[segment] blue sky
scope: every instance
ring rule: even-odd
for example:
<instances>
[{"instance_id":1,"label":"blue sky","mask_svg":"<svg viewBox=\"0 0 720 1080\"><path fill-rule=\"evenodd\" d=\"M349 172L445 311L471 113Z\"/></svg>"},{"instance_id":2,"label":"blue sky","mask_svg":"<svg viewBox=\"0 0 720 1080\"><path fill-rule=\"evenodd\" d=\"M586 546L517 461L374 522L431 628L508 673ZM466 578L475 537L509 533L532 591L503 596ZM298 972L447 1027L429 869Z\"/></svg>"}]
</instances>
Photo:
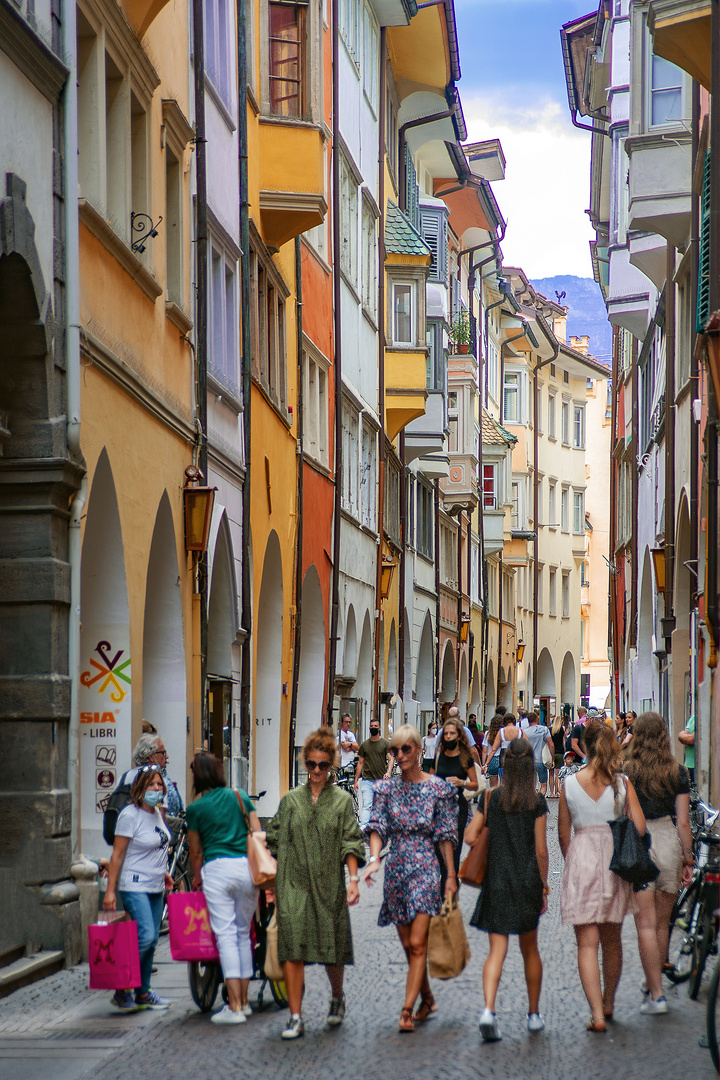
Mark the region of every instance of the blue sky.
<instances>
[{"instance_id":1,"label":"blue sky","mask_svg":"<svg viewBox=\"0 0 720 1080\"><path fill-rule=\"evenodd\" d=\"M584 211L589 201L589 167L590 137L572 126L568 109L560 44L561 25L593 10L593 0L455 0L462 72L459 88L471 140L500 137L507 160L506 180L492 185L509 226L503 249L506 262L522 266L531 278L566 273L592 276L587 240L593 236Z\"/></svg>"}]
</instances>

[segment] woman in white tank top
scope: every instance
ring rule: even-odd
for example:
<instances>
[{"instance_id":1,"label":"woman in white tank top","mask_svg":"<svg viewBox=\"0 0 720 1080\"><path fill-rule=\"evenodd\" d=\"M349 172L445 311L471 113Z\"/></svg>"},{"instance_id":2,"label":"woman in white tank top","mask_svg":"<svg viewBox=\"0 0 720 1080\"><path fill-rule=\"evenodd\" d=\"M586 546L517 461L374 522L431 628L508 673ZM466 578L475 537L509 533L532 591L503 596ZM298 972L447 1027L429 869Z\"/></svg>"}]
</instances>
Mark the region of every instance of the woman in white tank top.
<instances>
[{"instance_id":1,"label":"woman in white tank top","mask_svg":"<svg viewBox=\"0 0 720 1080\"><path fill-rule=\"evenodd\" d=\"M641 834L645 833L645 820L632 784L620 775L622 760L612 730L602 723L593 722L584 730L588 764L579 772L567 777L561 792L558 821L559 842L565 861L561 897L562 922L574 925L578 948L578 965L582 985L591 1008L589 1031L606 1032L606 1020L612 1019L615 993L620 976L622 963L620 936L623 916L636 910L632 886L608 870L613 854L613 838L608 822L627 812ZM604 988L601 984L598 950L601 946Z\"/></svg>"}]
</instances>

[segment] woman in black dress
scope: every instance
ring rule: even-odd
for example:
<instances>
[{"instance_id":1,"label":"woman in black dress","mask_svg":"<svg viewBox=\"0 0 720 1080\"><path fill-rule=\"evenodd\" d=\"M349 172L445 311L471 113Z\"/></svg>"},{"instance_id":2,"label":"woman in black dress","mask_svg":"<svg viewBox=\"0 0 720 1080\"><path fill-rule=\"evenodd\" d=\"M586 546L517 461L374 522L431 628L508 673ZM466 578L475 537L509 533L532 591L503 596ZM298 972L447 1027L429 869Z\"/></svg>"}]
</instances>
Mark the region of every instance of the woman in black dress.
<instances>
[{"instance_id":1,"label":"woman in black dress","mask_svg":"<svg viewBox=\"0 0 720 1080\"><path fill-rule=\"evenodd\" d=\"M495 999L511 934L518 934L524 965L528 997L528 1031L537 1032L544 1028L544 1021L538 1010L542 979L542 964L537 945L537 929L540 916L547 908L548 851L546 837L547 805L544 797L535 791L535 769L532 748L524 738L511 742L505 753L503 784L490 794L487 804L487 824L489 835L487 866L482 890L470 924L489 933L490 949L483 971L484 1008L479 1023L484 1041L498 1041L501 1037L495 1013ZM465 840L472 845L478 840L484 821L484 804L466 830Z\"/></svg>"},{"instance_id":2,"label":"woman in black dress","mask_svg":"<svg viewBox=\"0 0 720 1080\"><path fill-rule=\"evenodd\" d=\"M436 775L457 787L458 813L458 840L454 854L456 874L459 868L462 840L468 816L468 803L463 794L463 790L476 791L478 786L469 744L462 725L458 720L451 718L446 721L438 742L435 766ZM444 892L445 878L445 866L441 859L442 880L441 885L441 896Z\"/></svg>"}]
</instances>

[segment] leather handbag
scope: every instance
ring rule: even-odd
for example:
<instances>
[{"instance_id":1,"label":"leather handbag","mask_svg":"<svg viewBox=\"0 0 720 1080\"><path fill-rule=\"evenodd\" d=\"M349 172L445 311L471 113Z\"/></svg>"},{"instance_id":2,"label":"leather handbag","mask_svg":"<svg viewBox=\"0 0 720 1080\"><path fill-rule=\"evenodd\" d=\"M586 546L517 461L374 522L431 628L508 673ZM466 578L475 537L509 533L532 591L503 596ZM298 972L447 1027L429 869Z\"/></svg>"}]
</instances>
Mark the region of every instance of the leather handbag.
<instances>
[{"instance_id":1,"label":"leather handbag","mask_svg":"<svg viewBox=\"0 0 720 1080\"><path fill-rule=\"evenodd\" d=\"M489 831L487 827L487 807L489 790L485 790L484 811L485 819L480 835L459 867L458 877L461 882L472 887L478 888L482 885L486 871L489 842Z\"/></svg>"},{"instance_id":2,"label":"leather handbag","mask_svg":"<svg viewBox=\"0 0 720 1080\"><path fill-rule=\"evenodd\" d=\"M463 971L470 959L470 950L463 924L462 913L458 905L456 897L445 898L440 914L431 918L428 941L428 959L430 976L434 978L447 979L455 977Z\"/></svg>"},{"instance_id":3,"label":"leather handbag","mask_svg":"<svg viewBox=\"0 0 720 1080\"><path fill-rule=\"evenodd\" d=\"M614 850L609 869L618 876L633 885L635 891L656 880L660 871L650 856L651 837L648 831L641 836L632 820L626 813L608 822L613 836Z\"/></svg>"},{"instance_id":4,"label":"leather handbag","mask_svg":"<svg viewBox=\"0 0 720 1080\"><path fill-rule=\"evenodd\" d=\"M270 890L274 889L277 872L277 861L267 847L266 835L264 831L252 831L247 813L239 792L235 791L238 802L247 826L247 856L253 885Z\"/></svg>"}]
</instances>

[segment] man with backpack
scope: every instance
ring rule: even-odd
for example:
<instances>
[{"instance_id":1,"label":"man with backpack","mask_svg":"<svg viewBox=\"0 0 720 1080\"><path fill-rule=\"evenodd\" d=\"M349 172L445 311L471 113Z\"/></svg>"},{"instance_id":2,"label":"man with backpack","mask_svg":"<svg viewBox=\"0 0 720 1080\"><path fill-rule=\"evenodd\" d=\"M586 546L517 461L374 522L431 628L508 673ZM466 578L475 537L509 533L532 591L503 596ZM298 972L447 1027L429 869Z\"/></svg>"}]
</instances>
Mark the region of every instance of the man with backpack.
<instances>
[{"instance_id":1,"label":"man with backpack","mask_svg":"<svg viewBox=\"0 0 720 1080\"><path fill-rule=\"evenodd\" d=\"M177 785L168 777L166 768L168 757L162 738L157 734L148 733L142 735L135 746L132 757L132 768L122 775L118 784L109 799L103 818L103 835L106 842L112 846L115 833L115 823L120 812L130 800L130 788L140 768L148 764L155 764L160 767L168 789L168 793L163 805L170 816L176 816L184 809L182 799L177 789Z\"/></svg>"}]
</instances>

